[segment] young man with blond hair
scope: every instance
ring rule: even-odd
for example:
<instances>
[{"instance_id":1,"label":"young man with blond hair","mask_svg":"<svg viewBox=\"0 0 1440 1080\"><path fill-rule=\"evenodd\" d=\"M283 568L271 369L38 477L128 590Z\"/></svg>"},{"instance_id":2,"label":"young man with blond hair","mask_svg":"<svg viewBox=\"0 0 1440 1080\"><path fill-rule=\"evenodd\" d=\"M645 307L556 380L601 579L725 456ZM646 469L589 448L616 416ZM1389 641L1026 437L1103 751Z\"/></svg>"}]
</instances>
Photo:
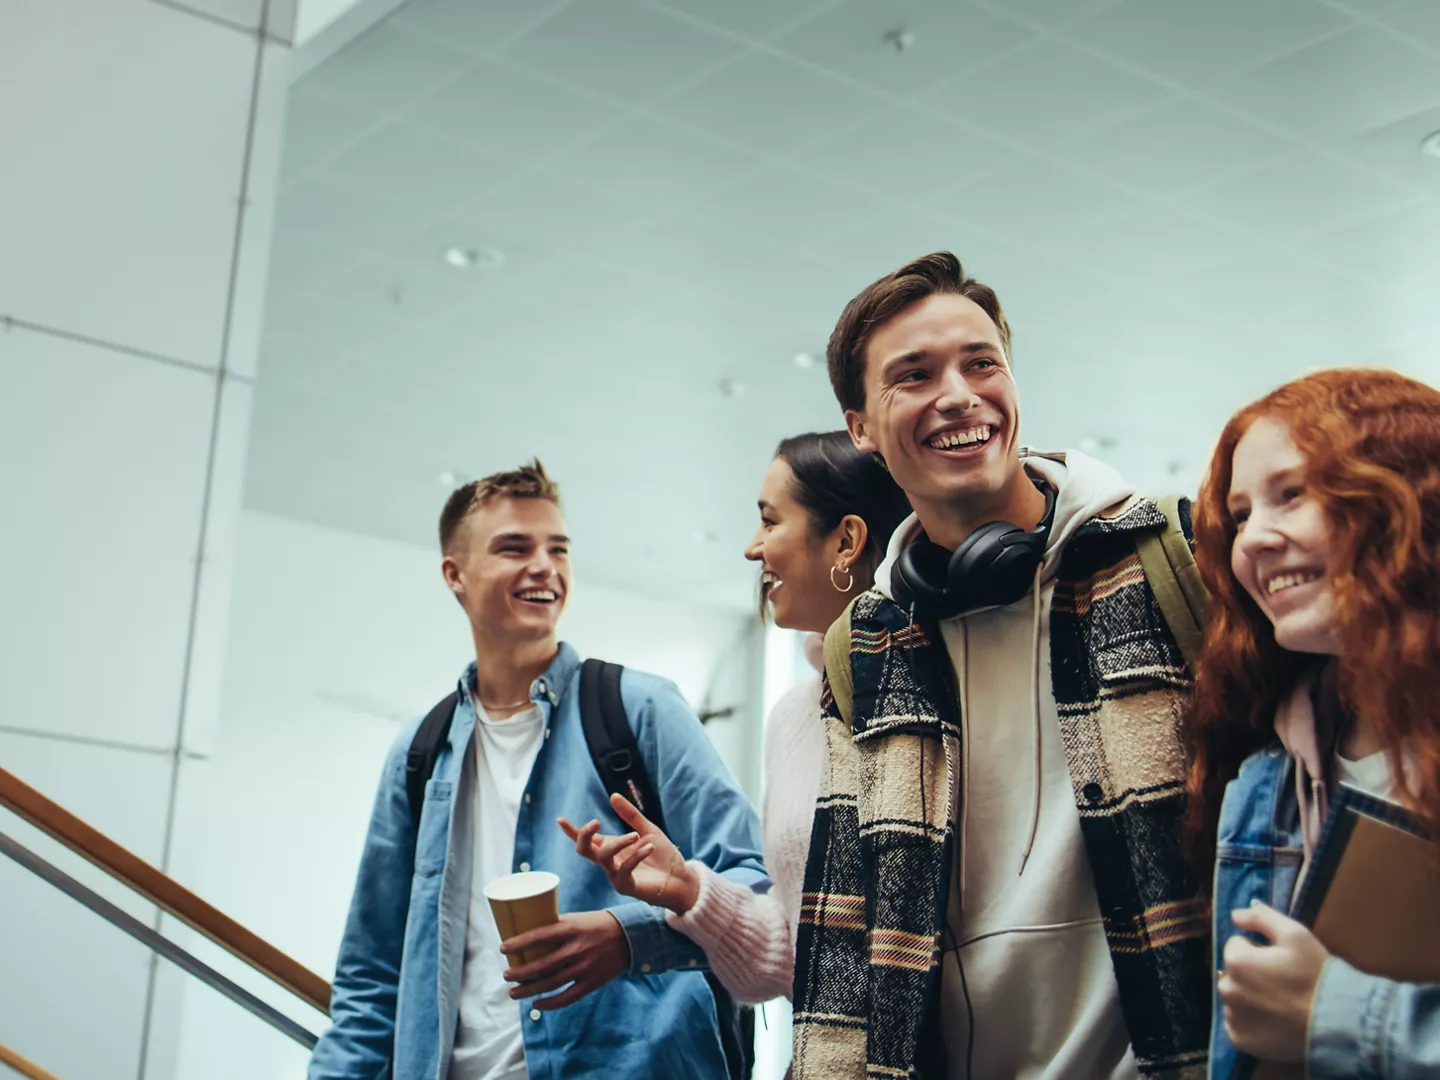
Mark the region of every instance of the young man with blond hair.
<instances>
[{"instance_id":1,"label":"young man with blond hair","mask_svg":"<svg viewBox=\"0 0 1440 1080\"><path fill-rule=\"evenodd\" d=\"M466 485L452 494L439 518L444 583L468 615L476 658L459 678L446 739L435 758L418 822L412 819L405 771L419 723L401 733L385 762L335 976L331 1027L312 1055L309 1080L516 1080L604 1075L620 1080L724 1080L728 1072L717 1013L701 950L667 924L662 910L618 896L601 869L579 857L556 819L619 825L581 725L579 656L557 634L571 588L570 541L556 486L537 462ZM686 854L745 886L763 882L757 819L676 687L661 678L625 669L619 691L647 773L665 809L666 830ZM558 874L561 921L502 943L481 889L496 877L532 870ZM522 964L517 954L534 946L553 949L545 958Z\"/></svg>"}]
</instances>

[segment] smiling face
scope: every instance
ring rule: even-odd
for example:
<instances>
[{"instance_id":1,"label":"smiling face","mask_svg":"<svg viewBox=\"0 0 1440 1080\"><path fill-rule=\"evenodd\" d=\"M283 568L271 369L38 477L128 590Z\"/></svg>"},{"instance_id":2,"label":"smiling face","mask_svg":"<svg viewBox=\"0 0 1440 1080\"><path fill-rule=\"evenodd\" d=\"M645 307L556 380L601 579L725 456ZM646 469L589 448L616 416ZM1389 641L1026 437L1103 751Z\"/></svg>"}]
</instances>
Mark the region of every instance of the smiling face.
<instances>
[{"instance_id":1,"label":"smiling face","mask_svg":"<svg viewBox=\"0 0 1440 1080\"><path fill-rule=\"evenodd\" d=\"M1320 502L1305 486L1306 461L1293 442L1287 423L1263 416L1254 422L1234 447L1231 482L1226 504L1236 531L1231 550L1231 568L1237 580L1272 623L1277 644L1289 651L1335 655L1339 650L1335 632L1336 606L1328 568L1331 530Z\"/></svg>"},{"instance_id":2,"label":"smiling face","mask_svg":"<svg viewBox=\"0 0 1440 1080\"><path fill-rule=\"evenodd\" d=\"M839 593L829 571L838 564L848 568L836 577L842 585L852 573L854 546L846 543L844 523L827 535L818 534L812 514L795 498L795 474L784 458L776 457L767 470L759 493L760 524L745 551L746 558L761 563L762 599L769 604L776 625L789 629L822 632L837 618L854 592Z\"/></svg>"},{"instance_id":3,"label":"smiling face","mask_svg":"<svg viewBox=\"0 0 1440 1080\"><path fill-rule=\"evenodd\" d=\"M955 518L965 521L986 521L1014 498L1017 483L1027 487L1019 459L1019 397L997 325L976 302L956 293L938 293L924 298L894 316L874 333L865 351L865 408L846 412L847 425L858 449L879 453L937 543L933 523Z\"/></svg>"},{"instance_id":4,"label":"smiling face","mask_svg":"<svg viewBox=\"0 0 1440 1080\"><path fill-rule=\"evenodd\" d=\"M544 498L501 497L488 500L461 521L441 566L448 585L466 611L478 635L518 642L555 640L572 579L565 521L558 505Z\"/></svg>"}]
</instances>

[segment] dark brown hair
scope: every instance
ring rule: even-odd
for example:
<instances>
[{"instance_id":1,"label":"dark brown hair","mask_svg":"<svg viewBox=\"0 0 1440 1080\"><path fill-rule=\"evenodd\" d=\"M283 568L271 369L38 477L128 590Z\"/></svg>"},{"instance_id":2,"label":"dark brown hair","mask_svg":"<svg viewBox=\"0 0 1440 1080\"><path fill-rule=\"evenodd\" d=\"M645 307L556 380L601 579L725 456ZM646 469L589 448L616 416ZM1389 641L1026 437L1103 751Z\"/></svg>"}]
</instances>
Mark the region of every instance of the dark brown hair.
<instances>
[{"instance_id":1,"label":"dark brown hair","mask_svg":"<svg viewBox=\"0 0 1440 1080\"><path fill-rule=\"evenodd\" d=\"M1010 356L1011 332L996 294L991 288L965 275L959 259L949 251L941 251L920 258L869 285L846 305L827 344L827 368L833 391L843 410L862 410L865 406L866 348L874 333L887 321L916 302L937 294L957 294L972 300L992 319L999 331L1006 358Z\"/></svg>"},{"instance_id":2,"label":"dark brown hair","mask_svg":"<svg viewBox=\"0 0 1440 1080\"><path fill-rule=\"evenodd\" d=\"M1340 698L1343 709L1363 718L1380 737L1402 798L1440 835L1440 587L1440 391L1388 370L1338 369L1318 372L1284 385L1235 414L1221 433L1194 509L1196 561L1210 597L1204 647L1197 666L1193 703L1187 727L1191 753L1187 831L1197 869L1210 874L1223 791L1246 757L1273 741L1275 710L1294 685L1304 658L1278 645L1270 621L1236 579L1230 567L1237 526L1227 508L1235 447L1254 422L1263 417L1283 421L1305 461L1305 489L1320 503L1331 532L1328 574L1335 599ZM1405 767L1401 751L1413 758Z\"/></svg>"},{"instance_id":3,"label":"dark brown hair","mask_svg":"<svg viewBox=\"0 0 1440 1080\"><path fill-rule=\"evenodd\" d=\"M549 478L539 459L535 458L532 462L513 470L498 472L459 487L448 498L439 518L439 536L442 553L448 553L458 527L474 511L494 499L502 497L521 499L542 499L559 505L559 486Z\"/></svg>"}]
</instances>

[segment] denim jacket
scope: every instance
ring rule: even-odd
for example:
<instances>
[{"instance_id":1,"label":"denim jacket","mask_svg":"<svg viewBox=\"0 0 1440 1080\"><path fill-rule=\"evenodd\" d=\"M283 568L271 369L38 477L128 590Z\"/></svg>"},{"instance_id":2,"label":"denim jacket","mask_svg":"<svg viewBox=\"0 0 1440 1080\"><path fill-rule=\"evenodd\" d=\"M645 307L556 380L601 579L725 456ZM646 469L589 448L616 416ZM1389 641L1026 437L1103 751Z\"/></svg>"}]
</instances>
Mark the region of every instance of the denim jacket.
<instances>
[{"instance_id":1,"label":"denim jacket","mask_svg":"<svg viewBox=\"0 0 1440 1080\"><path fill-rule=\"evenodd\" d=\"M1313 1080L1360 1078L1367 1080L1415 1080L1440 1077L1440 985L1405 984L1365 974L1334 956L1324 965L1311 1009L1306 1048L1306 1075ZM1279 742L1250 756L1225 790L1219 826L1214 898L1214 939L1217 970L1221 966L1224 945L1236 932L1230 912L1259 900L1285 913L1292 909L1303 852L1293 761ZM1226 1036L1218 993L1215 998L1210 1067L1212 1080L1231 1080L1238 1055Z\"/></svg>"},{"instance_id":2,"label":"denim jacket","mask_svg":"<svg viewBox=\"0 0 1440 1080\"><path fill-rule=\"evenodd\" d=\"M308 1080L445 1080L454 1046L472 881L474 768L465 768L475 727L473 663L462 676L447 748L443 748L426 791L418 832L411 824L405 785L405 756L418 723L401 732L385 761L335 973L329 1029L311 1057ZM555 822L562 815L578 823L599 818L606 833L627 831L612 810L584 737L578 705L579 657L563 643L549 670L531 685L531 698L545 717L545 735L519 809L512 870L547 870L559 875L561 912L611 909L628 936L631 970L567 1008L542 1012L518 1001L529 1076L547 1080L604 1075L615 1080L724 1080L725 1064L703 951L666 923L663 910L618 896L601 870L580 857ZM746 887L767 888L756 816L678 690L665 679L625 669L620 691L650 776L662 799L668 833L683 853Z\"/></svg>"}]
</instances>

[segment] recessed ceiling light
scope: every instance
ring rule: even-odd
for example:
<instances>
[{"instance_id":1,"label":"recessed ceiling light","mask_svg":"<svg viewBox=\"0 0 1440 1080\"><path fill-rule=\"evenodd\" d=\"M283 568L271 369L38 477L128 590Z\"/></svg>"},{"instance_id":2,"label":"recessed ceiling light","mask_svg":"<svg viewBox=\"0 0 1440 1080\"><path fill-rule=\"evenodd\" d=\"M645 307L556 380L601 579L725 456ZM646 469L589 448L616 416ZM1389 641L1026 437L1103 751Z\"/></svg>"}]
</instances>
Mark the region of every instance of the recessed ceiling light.
<instances>
[{"instance_id":1,"label":"recessed ceiling light","mask_svg":"<svg viewBox=\"0 0 1440 1080\"><path fill-rule=\"evenodd\" d=\"M1078 449L1085 453L1089 454L1094 453L1099 450L1099 442L1096 438L1087 436L1078 440Z\"/></svg>"},{"instance_id":2,"label":"recessed ceiling light","mask_svg":"<svg viewBox=\"0 0 1440 1080\"><path fill-rule=\"evenodd\" d=\"M1420 145L1420 151L1424 155L1440 159L1440 130L1432 133L1423 139Z\"/></svg>"},{"instance_id":3,"label":"recessed ceiling light","mask_svg":"<svg viewBox=\"0 0 1440 1080\"><path fill-rule=\"evenodd\" d=\"M727 378L720 381L718 388L723 395L730 398L738 398L744 395L746 388L744 384L738 380L733 378Z\"/></svg>"},{"instance_id":4,"label":"recessed ceiling light","mask_svg":"<svg viewBox=\"0 0 1440 1080\"><path fill-rule=\"evenodd\" d=\"M692 537L692 541L697 544L701 545L714 543L718 539L718 535L714 530L706 529L700 529L695 531Z\"/></svg>"},{"instance_id":5,"label":"recessed ceiling light","mask_svg":"<svg viewBox=\"0 0 1440 1080\"><path fill-rule=\"evenodd\" d=\"M794 354L792 361L796 367L803 369L810 369L816 366L818 360L814 353L801 351Z\"/></svg>"},{"instance_id":6,"label":"recessed ceiling light","mask_svg":"<svg viewBox=\"0 0 1440 1080\"><path fill-rule=\"evenodd\" d=\"M883 41L899 54L908 50L915 42L915 34L911 31L898 28L887 33L884 37Z\"/></svg>"},{"instance_id":7,"label":"recessed ceiling light","mask_svg":"<svg viewBox=\"0 0 1440 1080\"><path fill-rule=\"evenodd\" d=\"M504 254L497 249L490 247L468 247L457 245L447 249L443 256L446 263L452 267L459 269L493 269L502 265L505 260Z\"/></svg>"},{"instance_id":8,"label":"recessed ceiling light","mask_svg":"<svg viewBox=\"0 0 1440 1080\"><path fill-rule=\"evenodd\" d=\"M455 487L457 483L457 476L452 472L448 471L444 471L439 474L438 479L439 484L444 487L451 488Z\"/></svg>"}]
</instances>

